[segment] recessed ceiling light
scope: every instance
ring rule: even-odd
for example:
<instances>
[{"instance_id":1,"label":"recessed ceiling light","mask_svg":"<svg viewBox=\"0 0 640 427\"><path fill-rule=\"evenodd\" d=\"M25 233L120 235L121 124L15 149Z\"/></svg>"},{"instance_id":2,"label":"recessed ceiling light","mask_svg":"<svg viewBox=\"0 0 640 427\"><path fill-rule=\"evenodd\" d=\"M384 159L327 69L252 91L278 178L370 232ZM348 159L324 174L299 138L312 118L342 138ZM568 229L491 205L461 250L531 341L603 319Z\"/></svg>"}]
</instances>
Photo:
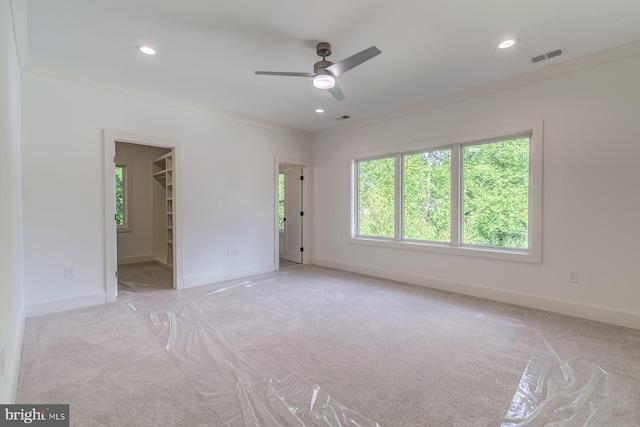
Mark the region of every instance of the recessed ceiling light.
<instances>
[{"instance_id":1,"label":"recessed ceiling light","mask_svg":"<svg viewBox=\"0 0 640 427\"><path fill-rule=\"evenodd\" d=\"M156 50L151 47L147 45L138 45L137 48L140 51L145 54L150 55L154 55L156 54Z\"/></svg>"},{"instance_id":2,"label":"recessed ceiling light","mask_svg":"<svg viewBox=\"0 0 640 427\"><path fill-rule=\"evenodd\" d=\"M319 108L314 111L317 113L324 113L324 109L320 108Z\"/></svg>"},{"instance_id":3,"label":"recessed ceiling light","mask_svg":"<svg viewBox=\"0 0 640 427\"><path fill-rule=\"evenodd\" d=\"M498 46L499 48L504 49L514 46L516 44L516 40L514 39L504 39Z\"/></svg>"}]
</instances>

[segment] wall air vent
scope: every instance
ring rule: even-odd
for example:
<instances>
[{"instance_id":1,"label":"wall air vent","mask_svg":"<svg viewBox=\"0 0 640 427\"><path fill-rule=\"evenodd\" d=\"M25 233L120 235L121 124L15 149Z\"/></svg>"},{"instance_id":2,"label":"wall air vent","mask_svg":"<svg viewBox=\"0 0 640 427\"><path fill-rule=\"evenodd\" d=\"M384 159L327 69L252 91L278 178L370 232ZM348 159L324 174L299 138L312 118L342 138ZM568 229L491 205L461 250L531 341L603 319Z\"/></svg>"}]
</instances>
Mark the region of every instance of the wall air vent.
<instances>
[{"instance_id":1,"label":"wall air vent","mask_svg":"<svg viewBox=\"0 0 640 427\"><path fill-rule=\"evenodd\" d=\"M561 48L545 53L546 54L541 54L530 58L530 62L533 64L560 56L565 52L565 48Z\"/></svg>"}]
</instances>

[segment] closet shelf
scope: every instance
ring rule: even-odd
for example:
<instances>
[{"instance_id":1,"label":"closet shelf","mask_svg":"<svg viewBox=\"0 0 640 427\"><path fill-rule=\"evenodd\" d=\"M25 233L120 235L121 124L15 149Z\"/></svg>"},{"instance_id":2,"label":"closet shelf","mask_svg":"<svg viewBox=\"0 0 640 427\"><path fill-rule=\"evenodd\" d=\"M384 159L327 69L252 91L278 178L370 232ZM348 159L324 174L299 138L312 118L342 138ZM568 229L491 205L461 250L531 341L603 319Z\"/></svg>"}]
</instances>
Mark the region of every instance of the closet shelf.
<instances>
[{"instance_id":1,"label":"closet shelf","mask_svg":"<svg viewBox=\"0 0 640 427\"><path fill-rule=\"evenodd\" d=\"M173 215L173 161L172 152L168 153L158 157L153 160L153 176L163 188L162 198L158 202L164 204L163 211L164 222L162 226L164 229L164 236L158 237L154 237L154 239L162 239L157 242L162 242L161 247L162 253L155 254L154 248L154 256L158 256L159 260L169 266L173 265L173 242L174 238Z\"/></svg>"}]
</instances>

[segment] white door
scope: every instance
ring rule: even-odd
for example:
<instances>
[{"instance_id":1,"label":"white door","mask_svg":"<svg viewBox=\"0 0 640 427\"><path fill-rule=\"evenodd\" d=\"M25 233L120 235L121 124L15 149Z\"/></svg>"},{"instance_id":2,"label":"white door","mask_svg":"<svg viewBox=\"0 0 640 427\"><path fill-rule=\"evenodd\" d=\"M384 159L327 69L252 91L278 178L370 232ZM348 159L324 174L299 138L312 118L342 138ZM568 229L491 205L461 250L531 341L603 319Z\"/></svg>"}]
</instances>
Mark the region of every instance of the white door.
<instances>
[{"instance_id":1,"label":"white door","mask_svg":"<svg viewBox=\"0 0 640 427\"><path fill-rule=\"evenodd\" d=\"M302 263L302 250L303 246L302 235L303 211L302 210L302 172L301 167L297 166L285 172L285 240L284 259L298 263Z\"/></svg>"}]
</instances>

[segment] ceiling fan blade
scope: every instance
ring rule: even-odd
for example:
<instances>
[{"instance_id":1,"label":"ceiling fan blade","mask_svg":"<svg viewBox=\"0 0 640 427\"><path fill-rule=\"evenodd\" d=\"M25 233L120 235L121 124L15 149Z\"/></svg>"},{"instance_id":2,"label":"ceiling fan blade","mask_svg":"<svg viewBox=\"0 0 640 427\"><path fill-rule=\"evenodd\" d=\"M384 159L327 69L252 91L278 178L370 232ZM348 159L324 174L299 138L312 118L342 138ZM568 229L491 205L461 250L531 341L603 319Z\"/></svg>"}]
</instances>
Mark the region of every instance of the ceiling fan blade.
<instances>
[{"instance_id":1,"label":"ceiling fan blade","mask_svg":"<svg viewBox=\"0 0 640 427\"><path fill-rule=\"evenodd\" d=\"M333 95L333 97L338 101L342 101L346 99L341 89L337 83L331 88L327 90Z\"/></svg>"},{"instance_id":2,"label":"ceiling fan blade","mask_svg":"<svg viewBox=\"0 0 640 427\"><path fill-rule=\"evenodd\" d=\"M336 77L345 72L380 54L381 52L377 47L373 46L356 54L342 60L326 68L326 70L330 71Z\"/></svg>"},{"instance_id":3,"label":"ceiling fan blade","mask_svg":"<svg viewBox=\"0 0 640 427\"><path fill-rule=\"evenodd\" d=\"M290 72L281 72L259 71L255 71L255 74L260 75L264 75L285 76L307 77L314 77L315 73Z\"/></svg>"}]
</instances>

